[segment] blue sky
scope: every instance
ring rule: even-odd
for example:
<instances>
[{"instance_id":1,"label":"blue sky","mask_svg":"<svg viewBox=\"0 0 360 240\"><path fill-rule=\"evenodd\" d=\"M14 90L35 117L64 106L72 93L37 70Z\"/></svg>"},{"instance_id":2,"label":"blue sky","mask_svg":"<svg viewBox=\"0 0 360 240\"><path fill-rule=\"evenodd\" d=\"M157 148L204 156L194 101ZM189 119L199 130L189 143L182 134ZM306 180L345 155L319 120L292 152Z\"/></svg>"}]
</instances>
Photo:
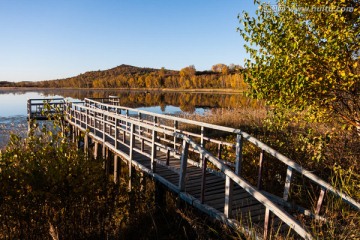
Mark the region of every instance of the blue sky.
<instances>
[{"instance_id":1,"label":"blue sky","mask_svg":"<svg viewBox=\"0 0 360 240\"><path fill-rule=\"evenodd\" d=\"M237 15L244 10L253 12L255 8L252 1L238 0L202 0L192 1L158 0L154 1L136 0L64 0L60 1L46 0L0 0L0 81L25 81L48 80L73 76L92 70L104 70L123 64L127 64L144 67L179 69L192 64L199 70L210 69L213 64L220 63L228 64L233 63L243 65L246 54L243 47L244 43L236 29L239 25Z\"/></svg>"}]
</instances>

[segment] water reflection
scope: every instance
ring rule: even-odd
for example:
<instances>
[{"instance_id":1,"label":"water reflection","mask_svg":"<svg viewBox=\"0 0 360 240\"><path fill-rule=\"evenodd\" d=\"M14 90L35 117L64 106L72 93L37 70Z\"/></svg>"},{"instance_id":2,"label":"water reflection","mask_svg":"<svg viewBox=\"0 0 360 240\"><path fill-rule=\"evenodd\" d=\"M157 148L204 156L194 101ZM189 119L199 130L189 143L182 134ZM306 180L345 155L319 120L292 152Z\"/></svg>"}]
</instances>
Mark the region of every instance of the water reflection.
<instances>
[{"instance_id":1,"label":"water reflection","mask_svg":"<svg viewBox=\"0 0 360 240\"><path fill-rule=\"evenodd\" d=\"M34 91L14 90L10 91L0 90L0 101L7 104L1 104L0 111L0 116L26 115L26 100L29 98L41 98L62 97L82 100L85 98L102 98L110 96L118 96L120 101L120 105L134 108L155 107L146 109L160 113L169 113L178 112L178 107L181 112L192 113L203 113L205 109L220 108L234 108L244 106L257 108L259 104L255 101L252 100L241 94L207 93L177 92L145 91L103 90L84 90L62 89L54 89L50 90L38 90Z\"/></svg>"},{"instance_id":2,"label":"water reflection","mask_svg":"<svg viewBox=\"0 0 360 240\"><path fill-rule=\"evenodd\" d=\"M47 90L38 89L24 90L8 90L0 89L0 148L4 146L9 136L10 132L16 132L25 135L27 126L26 117L26 107L27 99L32 98L47 98L62 97L73 100L82 100L85 98L106 98L110 96L119 96L120 105L163 114L171 114L190 113L203 114L210 109L219 108L235 108L243 106L257 108L261 105L241 94L207 93L177 92L145 91L104 90L92 90L55 89Z\"/></svg>"}]
</instances>

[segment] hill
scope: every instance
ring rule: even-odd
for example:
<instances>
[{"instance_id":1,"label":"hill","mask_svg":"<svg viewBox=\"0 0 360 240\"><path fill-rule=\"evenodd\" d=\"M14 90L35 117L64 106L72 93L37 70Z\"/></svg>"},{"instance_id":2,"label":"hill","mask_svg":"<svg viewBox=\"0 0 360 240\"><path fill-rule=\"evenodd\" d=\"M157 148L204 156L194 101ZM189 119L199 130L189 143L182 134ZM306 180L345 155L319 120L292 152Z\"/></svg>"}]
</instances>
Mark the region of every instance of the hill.
<instances>
[{"instance_id":1,"label":"hill","mask_svg":"<svg viewBox=\"0 0 360 240\"><path fill-rule=\"evenodd\" d=\"M194 66L186 67L179 71L162 68L161 69L145 68L122 64L111 69L85 72L76 76L63 79L26 83L17 83L16 85L20 87L68 88L182 88L186 89L191 88L243 88L247 86L243 81L242 75L238 68L229 68L225 65L227 67L227 71L196 71Z\"/></svg>"}]
</instances>

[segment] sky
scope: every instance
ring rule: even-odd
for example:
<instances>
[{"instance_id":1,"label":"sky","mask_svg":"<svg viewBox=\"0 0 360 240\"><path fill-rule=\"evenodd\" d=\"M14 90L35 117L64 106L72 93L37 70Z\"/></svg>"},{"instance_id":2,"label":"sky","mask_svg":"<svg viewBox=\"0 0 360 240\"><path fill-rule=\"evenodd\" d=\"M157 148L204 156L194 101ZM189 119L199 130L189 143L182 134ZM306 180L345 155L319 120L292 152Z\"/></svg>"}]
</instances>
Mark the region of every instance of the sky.
<instances>
[{"instance_id":1,"label":"sky","mask_svg":"<svg viewBox=\"0 0 360 240\"><path fill-rule=\"evenodd\" d=\"M248 57L243 47L244 43L240 35L235 29L240 26L236 15L245 11L253 12L255 8L253 1L245 0L199 0L195 1L185 0L158 0L154 1L136 0L63 0L59 1L49 0L0 0L0 81L32 81L57 79L74 76L87 71L104 70L123 64L127 64L141 67L162 68L177 70L193 64L197 70L210 70L212 65L219 63L244 65L244 58Z\"/></svg>"}]
</instances>

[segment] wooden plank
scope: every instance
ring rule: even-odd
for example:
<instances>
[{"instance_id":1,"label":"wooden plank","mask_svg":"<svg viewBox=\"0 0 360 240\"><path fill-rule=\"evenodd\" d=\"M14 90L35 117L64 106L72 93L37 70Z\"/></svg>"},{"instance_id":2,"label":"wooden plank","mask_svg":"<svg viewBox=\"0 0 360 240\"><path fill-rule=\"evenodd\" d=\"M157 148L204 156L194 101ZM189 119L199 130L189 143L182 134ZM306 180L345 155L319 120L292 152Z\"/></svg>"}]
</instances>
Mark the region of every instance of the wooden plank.
<instances>
[{"instance_id":1,"label":"wooden plank","mask_svg":"<svg viewBox=\"0 0 360 240\"><path fill-rule=\"evenodd\" d=\"M258 203L251 195L247 194L242 194L233 197L233 204L236 206L240 206L242 207L247 205L245 204L249 204ZM225 201L224 198L225 192L221 192L223 193L213 193L208 195L210 196L206 197L207 201L212 202L215 204L218 203L222 203L223 205Z\"/></svg>"},{"instance_id":2,"label":"wooden plank","mask_svg":"<svg viewBox=\"0 0 360 240\"><path fill-rule=\"evenodd\" d=\"M205 193L213 192L219 190L217 189L222 189L224 192L224 182L222 182L216 181L218 182L214 182L211 184L207 184ZM199 182L193 182L187 181L187 191L190 191L194 189L199 190L201 190L201 183Z\"/></svg>"}]
</instances>

